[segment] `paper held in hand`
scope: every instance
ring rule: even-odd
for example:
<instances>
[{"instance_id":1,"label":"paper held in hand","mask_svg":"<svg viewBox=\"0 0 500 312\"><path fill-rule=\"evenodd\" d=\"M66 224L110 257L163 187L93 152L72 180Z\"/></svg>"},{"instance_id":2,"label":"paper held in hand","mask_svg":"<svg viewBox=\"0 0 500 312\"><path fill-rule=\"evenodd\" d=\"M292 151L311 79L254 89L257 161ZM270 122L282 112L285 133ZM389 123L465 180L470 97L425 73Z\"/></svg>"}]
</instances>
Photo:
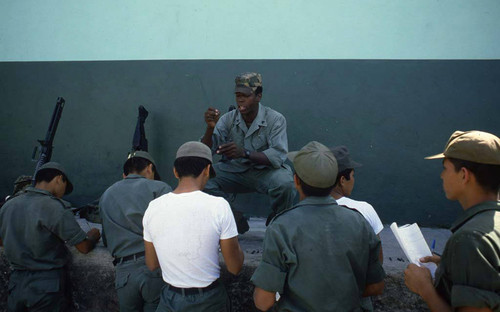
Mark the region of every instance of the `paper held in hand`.
<instances>
[{"instance_id":1,"label":"paper held in hand","mask_svg":"<svg viewBox=\"0 0 500 312\"><path fill-rule=\"evenodd\" d=\"M399 244L403 250L408 261L417 265L425 267L429 269L433 278L437 267L435 263L423 263L419 262L419 259L426 256L432 256L431 250L429 248L426 242L420 229L416 223L412 224L408 224L398 227L394 221L390 227L397 240Z\"/></svg>"}]
</instances>

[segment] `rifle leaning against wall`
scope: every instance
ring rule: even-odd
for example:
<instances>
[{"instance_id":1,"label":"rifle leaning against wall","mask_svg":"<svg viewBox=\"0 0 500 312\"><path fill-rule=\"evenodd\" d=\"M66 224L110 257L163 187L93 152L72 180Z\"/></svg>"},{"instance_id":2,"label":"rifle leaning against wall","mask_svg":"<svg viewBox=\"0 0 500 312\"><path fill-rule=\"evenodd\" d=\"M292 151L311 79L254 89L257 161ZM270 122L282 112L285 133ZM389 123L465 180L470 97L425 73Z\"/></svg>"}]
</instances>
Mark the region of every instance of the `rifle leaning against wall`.
<instances>
[{"instance_id":1,"label":"rifle leaning against wall","mask_svg":"<svg viewBox=\"0 0 500 312\"><path fill-rule=\"evenodd\" d=\"M50 123L44 140L38 140L41 146L39 155L38 159L39 160L35 159L39 147L35 146L32 156L32 160L37 162L36 166L35 171L32 178L32 185L35 186L35 177L36 173L42 165L50 161L51 159L53 148L53 142L59 121L61 117L65 102L64 98L58 97L56 105L54 109Z\"/></svg>"}]
</instances>

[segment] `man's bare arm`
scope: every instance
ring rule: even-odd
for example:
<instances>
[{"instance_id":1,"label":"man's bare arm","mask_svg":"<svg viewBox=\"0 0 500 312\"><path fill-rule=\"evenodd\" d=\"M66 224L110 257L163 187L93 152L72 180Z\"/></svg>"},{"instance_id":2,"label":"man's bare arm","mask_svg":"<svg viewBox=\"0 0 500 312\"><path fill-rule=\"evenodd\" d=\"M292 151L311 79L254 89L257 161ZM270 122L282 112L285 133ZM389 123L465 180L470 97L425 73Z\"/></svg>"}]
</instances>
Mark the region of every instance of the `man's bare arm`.
<instances>
[{"instance_id":1,"label":"man's bare arm","mask_svg":"<svg viewBox=\"0 0 500 312\"><path fill-rule=\"evenodd\" d=\"M258 287L255 287L253 297L255 306L260 310L262 311L266 311L270 309L273 305L275 303L276 297L276 293L270 292L262 289Z\"/></svg>"},{"instance_id":2,"label":"man's bare arm","mask_svg":"<svg viewBox=\"0 0 500 312\"><path fill-rule=\"evenodd\" d=\"M87 232L87 238L85 239L81 242L75 245L76 249L80 252L84 254L88 253L95 248L95 246L101 237L99 229L93 228L91 230Z\"/></svg>"},{"instance_id":3,"label":"man's bare arm","mask_svg":"<svg viewBox=\"0 0 500 312\"><path fill-rule=\"evenodd\" d=\"M150 271L153 271L159 267L160 267L159 261L156 252L155 248L152 242L144 241L145 249L145 259L146 265Z\"/></svg>"},{"instance_id":4,"label":"man's bare arm","mask_svg":"<svg viewBox=\"0 0 500 312\"><path fill-rule=\"evenodd\" d=\"M220 245L222 254L224 258L225 263L229 272L235 275L239 274L243 265L244 255L242 251L238 242L238 238L236 235L235 237L227 239L220 240Z\"/></svg>"}]
</instances>

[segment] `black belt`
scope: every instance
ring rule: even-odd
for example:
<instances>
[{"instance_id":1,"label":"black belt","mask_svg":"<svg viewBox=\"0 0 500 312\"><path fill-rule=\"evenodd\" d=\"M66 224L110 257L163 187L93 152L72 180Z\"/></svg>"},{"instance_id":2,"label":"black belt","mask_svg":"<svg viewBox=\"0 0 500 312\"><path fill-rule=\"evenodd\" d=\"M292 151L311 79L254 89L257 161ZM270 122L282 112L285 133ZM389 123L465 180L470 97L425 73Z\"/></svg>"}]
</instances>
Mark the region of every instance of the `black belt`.
<instances>
[{"instance_id":1,"label":"black belt","mask_svg":"<svg viewBox=\"0 0 500 312\"><path fill-rule=\"evenodd\" d=\"M145 254L145 252L143 251L131 255L119 258L115 258L113 261L113 265L115 265L115 266L119 263L131 260L135 260L136 259L144 256Z\"/></svg>"},{"instance_id":2,"label":"black belt","mask_svg":"<svg viewBox=\"0 0 500 312\"><path fill-rule=\"evenodd\" d=\"M201 288L179 288L171 285L167 283L168 290L171 290L177 293L185 296L188 295L203 294L203 292L205 292L215 288L219 286L219 280L217 280L205 287Z\"/></svg>"}]
</instances>

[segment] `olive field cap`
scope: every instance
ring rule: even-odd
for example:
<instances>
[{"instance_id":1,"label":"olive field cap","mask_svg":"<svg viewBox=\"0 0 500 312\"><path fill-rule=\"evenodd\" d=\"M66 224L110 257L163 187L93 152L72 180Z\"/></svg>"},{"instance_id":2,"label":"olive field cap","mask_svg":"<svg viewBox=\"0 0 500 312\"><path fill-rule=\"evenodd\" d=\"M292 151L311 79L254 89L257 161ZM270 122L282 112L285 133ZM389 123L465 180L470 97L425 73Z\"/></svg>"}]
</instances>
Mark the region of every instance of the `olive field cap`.
<instances>
[{"instance_id":1,"label":"olive field cap","mask_svg":"<svg viewBox=\"0 0 500 312\"><path fill-rule=\"evenodd\" d=\"M62 165L57 162L47 162L38 169L35 175L35 181L37 177L39 172L46 169L54 169L59 171L65 176L67 184L66 186L65 195L70 194L73 190L73 186L67 174L67 172Z\"/></svg>"},{"instance_id":2,"label":"olive field cap","mask_svg":"<svg viewBox=\"0 0 500 312\"><path fill-rule=\"evenodd\" d=\"M151 155L148 152L144 151L133 151L133 152L129 154L128 159L133 158L143 158L149 161L156 167L157 167L155 162Z\"/></svg>"},{"instance_id":3,"label":"olive field cap","mask_svg":"<svg viewBox=\"0 0 500 312\"><path fill-rule=\"evenodd\" d=\"M335 184L338 172L338 168L337 161L333 153L327 147L320 143L315 141L311 141L300 150L288 153L288 157L293 163L297 175L303 182L312 187L321 188L327 188L332 186Z\"/></svg>"},{"instance_id":4,"label":"olive field cap","mask_svg":"<svg viewBox=\"0 0 500 312\"><path fill-rule=\"evenodd\" d=\"M235 79L235 93L239 92L244 94L246 95L250 95L256 91L257 87L262 87L262 78L261 74L257 73L249 72L244 72L246 73L239 74Z\"/></svg>"},{"instance_id":5,"label":"olive field cap","mask_svg":"<svg viewBox=\"0 0 500 312\"><path fill-rule=\"evenodd\" d=\"M470 131L455 131L451 136L445 146L444 152L436 155L425 157L425 159L452 158L483 164L496 165L500 165L500 139L495 135L485 132L474 130Z\"/></svg>"},{"instance_id":6,"label":"olive field cap","mask_svg":"<svg viewBox=\"0 0 500 312\"><path fill-rule=\"evenodd\" d=\"M209 161L211 165L210 168L210 178L217 176L213 168L212 153L209 147L202 142L194 141L189 141L180 146L176 154L176 159L183 157L197 157L205 159Z\"/></svg>"},{"instance_id":7,"label":"olive field cap","mask_svg":"<svg viewBox=\"0 0 500 312\"><path fill-rule=\"evenodd\" d=\"M349 152L346 146L337 146L330 148L330 149L334 155L337 161L338 167L338 171L339 173L347 169L352 169L357 168L362 166L362 164L356 162L351 159Z\"/></svg>"},{"instance_id":8,"label":"olive field cap","mask_svg":"<svg viewBox=\"0 0 500 312\"><path fill-rule=\"evenodd\" d=\"M161 178L158 172L157 173L158 168L153 158L148 152L144 151L141 151L137 150L139 151L134 151L129 154L127 159L134 158L142 158L147 160L151 162L155 168L154 177L155 180L161 181Z\"/></svg>"}]
</instances>

